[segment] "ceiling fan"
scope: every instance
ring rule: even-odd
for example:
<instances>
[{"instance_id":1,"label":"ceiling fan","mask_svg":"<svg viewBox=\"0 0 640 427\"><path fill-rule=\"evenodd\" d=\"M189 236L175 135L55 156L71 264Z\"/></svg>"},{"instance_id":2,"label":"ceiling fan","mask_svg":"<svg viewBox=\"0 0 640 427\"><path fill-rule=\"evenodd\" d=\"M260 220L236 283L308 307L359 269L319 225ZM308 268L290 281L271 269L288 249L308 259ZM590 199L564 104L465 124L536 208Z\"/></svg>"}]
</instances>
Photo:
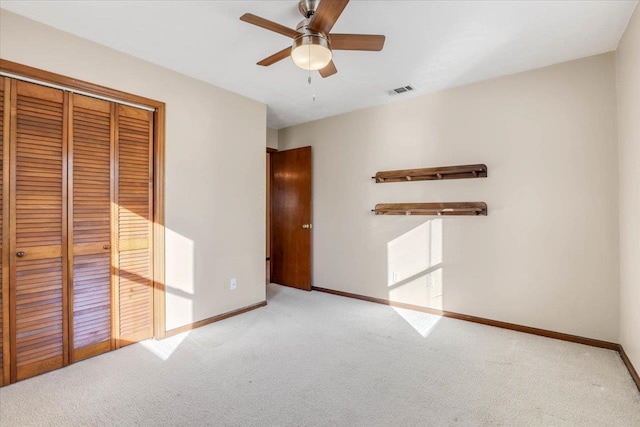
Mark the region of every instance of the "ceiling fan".
<instances>
[{"instance_id":1,"label":"ceiling fan","mask_svg":"<svg viewBox=\"0 0 640 427\"><path fill-rule=\"evenodd\" d=\"M249 13L245 14L239 18L245 22L270 30L294 39L292 45L264 59L256 64L263 66L269 66L285 58L291 56L296 65L306 70L318 70L323 79L338 72L332 60L332 50L345 50L378 51L382 50L385 40L385 35L343 34L331 34L331 30L350 0L299 0L298 9L305 18L297 26L295 30Z\"/></svg>"}]
</instances>

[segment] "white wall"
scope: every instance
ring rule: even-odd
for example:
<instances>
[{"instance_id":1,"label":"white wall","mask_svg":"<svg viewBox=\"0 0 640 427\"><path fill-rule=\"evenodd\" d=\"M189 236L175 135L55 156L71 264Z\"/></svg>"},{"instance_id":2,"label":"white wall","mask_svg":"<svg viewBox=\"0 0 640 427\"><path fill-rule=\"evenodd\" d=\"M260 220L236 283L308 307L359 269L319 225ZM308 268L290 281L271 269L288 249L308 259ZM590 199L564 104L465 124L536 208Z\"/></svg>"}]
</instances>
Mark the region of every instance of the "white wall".
<instances>
[{"instance_id":1,"label":"white wall","mask_svg":"<svg viewBox=\"0 0 640 427\"><path fill-rule=\"evenodd\" d=\"M619 259L615 73L613 52L325 119L279 130L279 149L313 145L314 239L314 284L318 286L594 338L617 342L619 335ZM430 221L429 217L375 216L370 211L377 202L486 201L490 212L487 217L446 217ZM370 179L377 171L486 162L490 176L485 179L376 184Z\"/></svg>"},{"instance_id":2,"label":"white wall","mask_svg":"<svg viewBox=\"0 0 640 427\"><path fill-rule=\"evenodd\" d=\"M0 10L0 56L5 59L165 102L167 107L166 140L166 327L170 329L264 300L265 172L266 106L257 102L33 21L4 10ZM238 288L234 291L224 290L223 285L231 276L238 279Z\"/></svg>"},{"instance_id":3,"label":"white wall","mask_svg":"<svg viewBox=\"0 0 640 427\"><path fill-rule=\"evenodd\" d=\"M266 146L270 148L278 149L278 130L271 128L267 128L267 134L266 138L267 138Z\"/></svg>"},{"instance_id":4,"label":"white wall","mask_svg":"<svg viewBox=\"0 0 640 427\"><path fill-rule=\"evenodd\" d=\"M640 371L640 163L640 7L637 6L627 29L622 38L616 55L618 106L618 123L620 171L620 217L621 293L620 342L636 369Z\"/></svg>"}]
</instances>

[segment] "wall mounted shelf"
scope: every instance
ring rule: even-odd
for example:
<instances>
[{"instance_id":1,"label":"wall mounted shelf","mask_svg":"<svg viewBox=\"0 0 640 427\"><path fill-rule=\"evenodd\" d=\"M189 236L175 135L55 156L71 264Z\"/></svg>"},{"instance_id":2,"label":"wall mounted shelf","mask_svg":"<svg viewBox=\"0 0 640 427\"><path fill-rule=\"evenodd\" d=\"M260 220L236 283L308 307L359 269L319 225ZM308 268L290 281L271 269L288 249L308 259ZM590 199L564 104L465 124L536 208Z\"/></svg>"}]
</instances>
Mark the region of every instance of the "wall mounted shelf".
<instances>
[{"instance_id":1,"label":"wall mounted shelf","mask_svg":"<svg viewBox=\"0 0 640 427\"><path fill-rule=\"evenodd\" d=\"M444 203L393 203L377 204L372 211L377 215L432 215L472 216L487 215L487 205L483 202L448 202Z\"/></svg>"},{"instance_id":2,"label":"wall mounted shelf","mask_svg":"<svg viewBox=\"0 0 640 427\"><path fill-rule=\"evenodd\" d=\"M373 178L377 183L400 182L435 180L453 179L476 178L487 177L487 166L484 164L476 164L474 165L468 165L441 167L414 169L386 171L377 172Z\"/></svg>"}]
</instances>

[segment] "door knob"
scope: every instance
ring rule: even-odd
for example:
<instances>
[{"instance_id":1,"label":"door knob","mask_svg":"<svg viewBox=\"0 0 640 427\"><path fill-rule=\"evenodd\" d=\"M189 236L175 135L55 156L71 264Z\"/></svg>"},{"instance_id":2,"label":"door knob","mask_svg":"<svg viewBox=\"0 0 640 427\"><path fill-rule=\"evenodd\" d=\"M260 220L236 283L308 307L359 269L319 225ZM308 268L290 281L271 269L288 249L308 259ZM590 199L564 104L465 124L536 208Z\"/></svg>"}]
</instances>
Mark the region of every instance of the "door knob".
<instances>
[{"instance_id":1,"label":"door knob","mask_svg":"<svg viewBox=\"0 0 640 427\"><path fill-rule=\"evenodd\" d=\"M16 253L16 256L19 257L23 257L27 254L24 253L26 252L20 251Z\"/></svg>"},{"instance_id":2,"label":"door knob","mask_svg":"<svg viewBox=\"0 0 640 427\"><path fill-rule=\"evenodd\" d=\"M312 228L312 224L303 224L302 228L305 229L310 229Z\"/></svg>"},{"instance_id":3,"label":"door knob","mask_svg":"<svg viewBox=\"0 0 640 427\"><path fill-rule=\"evenodd\" d=\"M110 245L103 245L103 249L108 250L111 248Z\"/></svg>"}]
</instances>

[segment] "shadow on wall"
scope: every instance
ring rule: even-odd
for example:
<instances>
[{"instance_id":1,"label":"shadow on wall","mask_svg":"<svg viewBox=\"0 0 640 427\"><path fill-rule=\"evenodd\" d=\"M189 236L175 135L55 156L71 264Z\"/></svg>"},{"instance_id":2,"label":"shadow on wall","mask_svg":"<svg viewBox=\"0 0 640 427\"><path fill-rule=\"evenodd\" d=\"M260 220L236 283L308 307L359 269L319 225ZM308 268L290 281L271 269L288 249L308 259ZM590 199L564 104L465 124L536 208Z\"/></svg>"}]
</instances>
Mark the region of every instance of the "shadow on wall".
<instances>
[{"instance_id":1,"label":"shadow on wall","mask_svg":"<svg viewBox=\"0 0 640 427\"><path fill-rule=\"evenodd\" d=\"M416 305L439 310L443 310L443 219L431 219L387 243L387 276L388 300Z\"/></svg>"}]
</instances>

